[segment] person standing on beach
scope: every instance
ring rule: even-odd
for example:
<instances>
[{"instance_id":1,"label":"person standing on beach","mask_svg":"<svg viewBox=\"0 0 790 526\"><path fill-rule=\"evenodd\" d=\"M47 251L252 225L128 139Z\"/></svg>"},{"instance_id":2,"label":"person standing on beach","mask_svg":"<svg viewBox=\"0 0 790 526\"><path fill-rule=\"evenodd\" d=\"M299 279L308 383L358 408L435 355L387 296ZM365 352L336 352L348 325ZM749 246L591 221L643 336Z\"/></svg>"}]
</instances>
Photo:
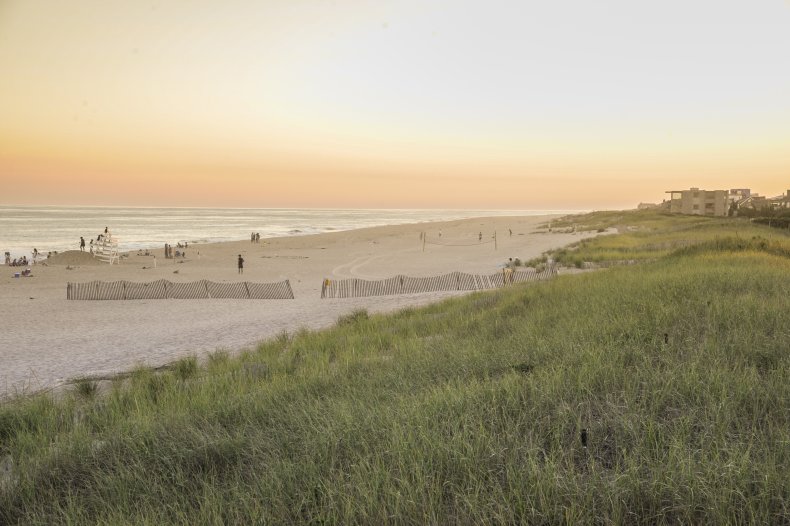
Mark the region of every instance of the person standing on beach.
<instances>
[{"instance_id":1,"label":"person standing on beach","mask_svg":"<svg viewBox=\"0 0 790 526\"><path fill-rule=\"evenodd\" d=\"M5 254L5 265L7 266L11 266L11 263L10 252L6 251Z\"/></svg>"},{"instance_id":2,"label":"person standing on beach","mask_svg":"<svg viewBox=\"0 0 790 526\"><path fill-rule=\"evenodd\" d=\"M238 256L238 272L239 274L243 274L243 268L244 260L241 255L240 253Z\"/></svg>"},{"instance_id":3,"label":"person standing on beach","mask_svg":"<svg viewBox=\"0 0 790 526\"><path fill-rule=\"evenodd\" d=\"M81 236L79 245L80 247L80 251L83 251L84 253L85 247L85 242L84 237Z\"/></svg>"}]
</instances>

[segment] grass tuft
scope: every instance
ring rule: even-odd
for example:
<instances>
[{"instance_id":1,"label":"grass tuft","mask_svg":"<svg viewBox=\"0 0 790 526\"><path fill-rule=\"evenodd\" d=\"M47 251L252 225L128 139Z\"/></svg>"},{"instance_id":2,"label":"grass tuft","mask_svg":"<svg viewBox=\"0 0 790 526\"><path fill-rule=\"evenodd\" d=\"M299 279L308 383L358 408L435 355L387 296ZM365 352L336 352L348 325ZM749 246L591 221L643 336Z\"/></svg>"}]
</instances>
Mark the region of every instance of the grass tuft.
<instances>
[{"instance_id":1,"label":"grass tuft","mask_svg":"<svg viewBox=\"0 0 790 526\"><path fill-rule=\"evenodd\" d=\"M196 376L199 368L196 356L190 356L181 359L172 364L172 368L176 376L181 380L185 380Z\"/></svg>"},{"instance_id":2,"label":"grass tuft","mask_svg":"<svg viewBox=\"0 0 790 526\"><path fill-rule=\"evenodd\" d=\"M369 319L369 314L367 310L363 308L359 308L354 310L349 314L338 317L337 324L338 326L351 325L355 325L361 322Z\"/></svg>"},{"instance_id":3,"label":"grass tuft","mask_svg":"<svg viewBox=\"0 0 790 526\"><path fill-rule=\"evenodd\" d=\"M75 392L79 395L83 397L88 399L93 398L97 394L98 390L98 383L92 380L88 379L79 379L75 384Z\"/></svg>"}]
</instances>

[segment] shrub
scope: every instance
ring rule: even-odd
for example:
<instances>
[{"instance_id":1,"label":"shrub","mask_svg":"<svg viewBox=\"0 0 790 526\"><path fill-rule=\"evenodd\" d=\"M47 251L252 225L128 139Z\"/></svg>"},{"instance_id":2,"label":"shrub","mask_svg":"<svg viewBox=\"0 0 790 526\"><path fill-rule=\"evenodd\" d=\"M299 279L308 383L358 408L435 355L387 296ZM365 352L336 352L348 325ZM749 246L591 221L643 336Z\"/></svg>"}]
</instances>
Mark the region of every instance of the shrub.
<instances>
[{"instance_id":1,"label":"shrub","mask_svg":"<svg viewBox=\"0 0 790 526\"><path fill-rule=\"evenodd\" d=\"M194 356L189 356L176 361L173 365L173 369L177 377L182 380L185 380L196 375L198 368L197 358Z\"/></svg>"},{"instance_id":2,"label":"shrub","mask_svg":"<svg viewBox=\"0 0 790 526\"><path fill-rule=\"evenodd\" d=\"M346 325L354 325L369 318L369 315L367 310L363 308L359 308L354 310L347 315L340 316L337 321L337 325L341 326Z\"/></svg>"},{"instance_id":3,"label":"shrub","mask_svg":"<svg viewBox=\"0 0 790 526\"><path fill-rule=\"evenodd\" d=\"M87 379L81 379L76 382L75 387L75 391L81 396L88 398L92 398L96 394L98 390L98 386L97 382Z\"/></svg>"}]
</instances>

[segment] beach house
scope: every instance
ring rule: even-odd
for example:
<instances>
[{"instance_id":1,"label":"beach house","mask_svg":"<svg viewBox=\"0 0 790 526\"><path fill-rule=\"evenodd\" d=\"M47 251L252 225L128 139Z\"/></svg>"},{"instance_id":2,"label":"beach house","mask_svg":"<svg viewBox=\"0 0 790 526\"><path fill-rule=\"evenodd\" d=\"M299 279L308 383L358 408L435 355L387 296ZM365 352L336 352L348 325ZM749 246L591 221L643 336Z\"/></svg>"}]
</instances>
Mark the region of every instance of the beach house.
<instances>
[{"instance_id":1,"label":"beach house","mask_svg":"<svg viewBox=\"0 0 790 526\"><path fill-rule=\"evenodd\" d=\"M729 208L729 194L727 190L718 190L708 191L697 188L692 188L688 190L679 190L667 191L666 193L670 194L669 207L669 212L674 213L696 215L726 216Z\"/></svg>"},{"instance_id":2,"label":"beach house","mask_svg":"<svg viewBox=\"0 0 790 526\"><path fill-rule=\"evenodd\" d=\"M790 189L788 189L784 195L780 195L776 197L772 198L768 200L769 204L772 208L778 209L782 209L786 210L790 209Z\"/></svg>"}]
</instances>

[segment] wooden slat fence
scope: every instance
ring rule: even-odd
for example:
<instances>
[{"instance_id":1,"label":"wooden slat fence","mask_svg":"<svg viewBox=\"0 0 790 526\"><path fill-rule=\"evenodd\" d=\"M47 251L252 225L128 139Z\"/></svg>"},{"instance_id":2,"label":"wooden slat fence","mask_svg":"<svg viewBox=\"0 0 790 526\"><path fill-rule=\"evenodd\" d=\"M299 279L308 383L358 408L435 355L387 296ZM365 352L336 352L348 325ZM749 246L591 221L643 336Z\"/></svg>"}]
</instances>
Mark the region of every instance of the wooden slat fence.
<instances>
[{"instance_id":1,"label":"wooden slat fence","mask_svg":"<svg viewBox=\"0 0 790 526\"><path fill-rule=\"evenodd\" d=\"M167 289L168 299L206 299L210 298L205 280L186 283L170 283Z\"/></svg>"},{"instance_id":2,"label":"wooden slat fence","mask_svg":"<svg viewBox=\"0 0 790 526\"><path fill-rule=\"evenodd\" d=\"M224 299L293 299L294 295L288 280L272 283L256 283L244 282L218 283L205 280L187 283L175 283L165 280L158 280L153 282L139 283L125 281L105 282L95 281L84 283L67 283L66 295L68 300L122 300L145 299L207 299L211 298Z\"/></svg>"},{"instance_id":3,"label":"wooden slat fence","mask_svg":"<svg viewBox=\"0 0 790 526\"><path fill-rule=\"evenodd\" d=\"M271 283L254 283L246 282L250 299L295 299L288 279L281 282Z\"/></svg>"},{"instance_id":4,"label":"wooden slat fence","mask_svg":"<svg viewBox=\"0 0 790 526\"><path fill-rule=\"evenodd\" d=\"M381 280L368 280L353 278L337 280L325 279L322 285L321 298L345 298L450 291L465 291L486 290L499 288L516 283L524 283L549 279L558 273L555 267L548 267L544 270L539 272L534 270L512 271L507 270L489 275L477 275L455 272L439 276L427 277L410 277L401 275Z\"/></svg>"},{"instance_id":5,"label":"wooden slat fence","mask_svg":"<svg viewBox=\"0 0 790 526\"><path fill-rule=\"evenodd\" d=\"M127 299L167 299L167 292L166 290L168 282L165 280L158 280L150 283L140 283L124 281L125 291L125 295L119 297L116 295L109 297L101 297L100 299L122 300Z\"/></svg>"},{"instance_id":6,"label":"wooden slat fence","mask_svg":"<svg viewBox=\"0 0 790 526\"><path fill-rule=\"evenodd\" d=\"M211 298L226 299L249 299L249 295L245 283L217 283L209 281L206 281L206 287Z\"/></svg>"}]
</instances>

